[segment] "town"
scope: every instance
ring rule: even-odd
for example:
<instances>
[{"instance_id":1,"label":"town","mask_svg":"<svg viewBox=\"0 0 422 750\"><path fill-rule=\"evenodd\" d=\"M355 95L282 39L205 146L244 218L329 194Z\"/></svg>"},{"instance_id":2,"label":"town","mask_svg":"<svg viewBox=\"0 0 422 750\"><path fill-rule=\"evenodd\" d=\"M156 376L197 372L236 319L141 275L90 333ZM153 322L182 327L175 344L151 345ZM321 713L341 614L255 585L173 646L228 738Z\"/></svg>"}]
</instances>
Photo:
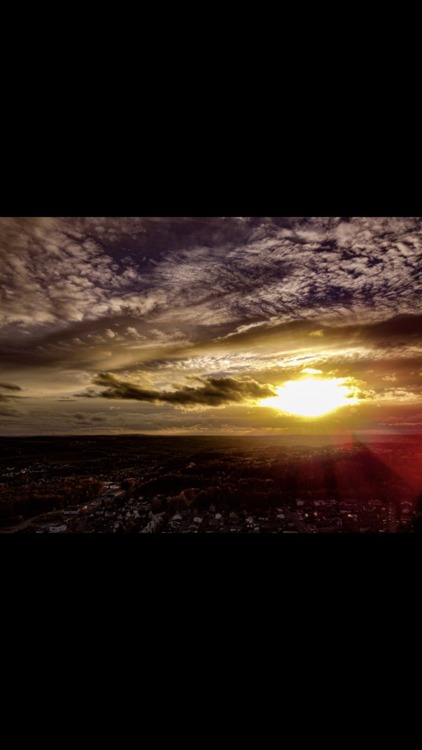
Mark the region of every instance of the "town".
<instances>
[{"instance_id":1,"label":"town","mask_svg":"<svg viewBox=\"0 0 422 750\"><path fill-rule=\"evenodd\" d=\"M420 472L421 440L380 441L369 445L356 439L311 445L283 443L265 438L124 436L0 439L0 533L38 534L53 533L103 533L110 534L141 533L181 534L410 533L422 530L420 504L422 481Z\"/></svg>"}]
</instances>

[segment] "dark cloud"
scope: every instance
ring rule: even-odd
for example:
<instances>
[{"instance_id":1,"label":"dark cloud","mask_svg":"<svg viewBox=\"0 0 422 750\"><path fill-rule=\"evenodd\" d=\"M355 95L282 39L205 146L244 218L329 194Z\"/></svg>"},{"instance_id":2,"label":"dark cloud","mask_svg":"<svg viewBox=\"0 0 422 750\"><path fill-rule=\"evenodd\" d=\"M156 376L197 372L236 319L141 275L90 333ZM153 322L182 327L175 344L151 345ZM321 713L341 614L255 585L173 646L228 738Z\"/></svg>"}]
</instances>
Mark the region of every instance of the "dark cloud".
<instances>
[{"instance_id":1,"label":"dark cloud","mask_svg":"<svg viewBox=\"0 0 422 750\"><path fill-rule=\"evenodd\" d=\"M128 399L158 403L166 403L186 408L200 406L209 406L214 407L229 404L241 403L251 399L262 399L275 395L275 389L269 385L262 385L251 379L239 380L235 378L193 378L202 385L197 388L186 386L173 391L163 391L143 389L134 384L119 380L110 373L101 373L92 381L97 385L106 386L106 390L101 392L100 396L110 399Z\"/></svg>"},{"instance_id":2,"label":"dark cloud","mask_svg":"<svg viewBox=\"0 0 422 750\"><path fill-rule=\"evenodd\" d=\"M316 324L302 319L297 321L267 323L239 328L226 337L232 347L244 348L250 345L258 346L262 343L274 345L277 340L290 343L299 342L303 345L306 341L311 348L323 347L330 343L349 342L363 341L373 344L381 344L385 342L388 345L413 339L420 340L422 333L422 315L417 313L408 313L395 316L379 322L354 322L350 324ZM222 338L207 343L207 347L220 346L226 339Z\"/></svg>"},{"instance_id":3,"label":"dark cloud","mask_svg":"<svg viewBox=\"0 0 422 750\"><path fill-rule=\"evenodd\" d=\"M23 389L22 388L16 385L3 383L0 383L0 387L1 389L5 389L13 391L20 391Z\"/></svg>"}]
</instances>

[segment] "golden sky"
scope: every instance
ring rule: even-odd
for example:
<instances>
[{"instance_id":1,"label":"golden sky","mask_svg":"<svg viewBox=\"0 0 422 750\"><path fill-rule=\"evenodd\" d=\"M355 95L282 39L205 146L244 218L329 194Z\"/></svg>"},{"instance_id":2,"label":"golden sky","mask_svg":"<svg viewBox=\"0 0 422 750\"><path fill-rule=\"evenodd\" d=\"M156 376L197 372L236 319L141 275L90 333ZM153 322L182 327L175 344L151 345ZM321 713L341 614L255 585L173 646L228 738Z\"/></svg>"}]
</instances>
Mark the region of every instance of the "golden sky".
<instances>
[{"instance_id":1,"label":"golden sky","mask_svg":"<svg viewBox=\"0 0 422 750\"><path fill-rule=\"evenodd\" d=\"M0 433L4 435L135 432L228 434L280 434L344 432L422 432L422 313L420 309L422 266L422 220L417 218L189 218L147 218L0 218ZM288 382L306 378L341 383L349 388L350 401L324 416L297 416L267 402Z\"/></svg>"}]
</instances>

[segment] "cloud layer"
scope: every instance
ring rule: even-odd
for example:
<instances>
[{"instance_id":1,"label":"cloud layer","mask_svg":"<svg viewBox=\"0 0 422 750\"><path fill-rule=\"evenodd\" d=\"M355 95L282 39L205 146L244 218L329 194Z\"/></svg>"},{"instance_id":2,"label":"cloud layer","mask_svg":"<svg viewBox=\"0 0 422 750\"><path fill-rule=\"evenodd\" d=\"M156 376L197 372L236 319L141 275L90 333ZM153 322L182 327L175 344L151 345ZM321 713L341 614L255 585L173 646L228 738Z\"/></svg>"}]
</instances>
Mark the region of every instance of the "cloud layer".
<instances>
[{"instance_id":1,"label":"cloud layer","mask_svg":"<svg viewBox=\"0 0 422 750\"><path fill-rule=\"evenodd\" d=\"M268 320L272 315L284 320L327 318L339 321L365 313L375 320L403 312L413 312L419 300L422 278L421 258L422 228L420 219L373 218L353 219L140 219L0 219L1 290L3 302L0 319L3 325L16 324L22 331L37 324L46 330L75 322L127 315L142 319L145 315L164 321L170 309L186 324L190 309L201 314L201 325L219 325Z\"/></svg>"},{"instance_id":2,"label":"cloud layer","mask_svg":"<svg viewBox=\"0 0 422 750\"><path fill-rule=\"evenodd\" d=\"M37 410L41 402L56 425L58 399L73 423L95 425L95 415L108 421L110 414L91 414L83 421L77 415L83 402L73 396L91 395L97 407L106 400L144 402L163 422L166 407L200 408L248 404L263 393L310 366L334 377L353 376L380 404L389 401L397 406L412 399L421 402L422 360L422 222L421 218L291 218L287 217L74 218L0 219L0 379L0 397L8 423L31 424L31 409L38 414L42 431L50 418Z\"/></svg>"}]
</instances>

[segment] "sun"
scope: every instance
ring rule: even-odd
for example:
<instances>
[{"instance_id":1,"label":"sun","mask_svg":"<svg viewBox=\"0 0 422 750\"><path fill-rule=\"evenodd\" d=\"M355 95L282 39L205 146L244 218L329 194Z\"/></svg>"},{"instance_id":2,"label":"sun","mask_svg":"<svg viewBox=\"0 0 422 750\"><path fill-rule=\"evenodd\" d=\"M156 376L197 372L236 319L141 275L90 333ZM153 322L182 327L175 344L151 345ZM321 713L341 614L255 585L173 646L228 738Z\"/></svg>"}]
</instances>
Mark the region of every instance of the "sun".
<instances>
[{"instance_id":1,"label":"sun","mask_svg":"<svg viewBox=\"0 0 422 750\"><path fill-rule=\"evenodd\" d=\"M277 387L277 396L263 400L260 405L273 407L290 414L307 417L316 417L324 415L340 407L355 404L358 400L354 394L355 392L346 382L345 378L318 379L312 378L306 378L301 380L285 382L283 386Z\"/></svg>"}]
</instances>

